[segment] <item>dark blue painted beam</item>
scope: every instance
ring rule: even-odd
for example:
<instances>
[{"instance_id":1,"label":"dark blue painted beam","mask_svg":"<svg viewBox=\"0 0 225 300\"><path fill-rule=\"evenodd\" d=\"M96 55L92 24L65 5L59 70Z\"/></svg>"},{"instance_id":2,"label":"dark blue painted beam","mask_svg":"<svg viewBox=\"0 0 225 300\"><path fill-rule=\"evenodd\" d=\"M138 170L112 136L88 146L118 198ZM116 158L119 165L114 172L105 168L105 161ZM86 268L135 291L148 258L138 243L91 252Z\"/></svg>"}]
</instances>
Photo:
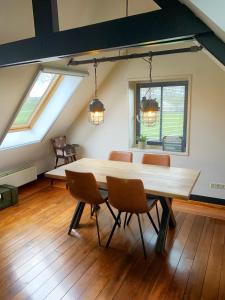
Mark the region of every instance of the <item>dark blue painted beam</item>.
<instances>
[{"instance_id":1,"label":"dark blue painted beam","mask_svg":"<svg viewBox=\"0 0 225 300\"><path fill-rule=\"evenodd\" d=\"M196 35L195 37L198 42L206 49L219 61L224 65L225 65L225 43L218 37L208 28L209 29L209 33ZM169 14L171 15L173 14L172 10L176 12L178 8L182 9L183 6L183 11L189 11L193 18L197 18L190 10L189 8L179 2L179 0L154 0L155 4L156 3Z\"/></svg>"},{"instance_id":2,"label":"dark blue painted beam","mask_svg":"<svg viewBox=\"0 0 225 300\"><path fill-rule=\"evenodd\" d=\"M208 27L203 24L199 19L193 18L189 11L182 12L178 10L172 14L168 14L163 10L160 10L146 13L96 24L54 33L11 43L0 45L0 67L26 63L37 61L42 61L48 58L71 56L77 54L88 52L94 50L113 49L149 43L154 43L158 41L167 41L180 40L200 34L209 32Z\"/></svg>"},{"instance_id":3,"label":"dark blue painted beam","mask_svg":"<svg viewBox=\"0 0 225 300\"><path fill-rule=\"evenodd\" d=\"M57 0L32 0L33 11L34 23L35 31L35 35L38 36L49 34L59 31L58 13Z\"/></svg>"},{"instance_id":4,"label":"dark blue painted beam","mask_svg":"<svg viewBox=\"0 0 225 300\"><path fill-rule=\"evenodd\" d=\"M201 45L206 49L219 61L225 66L225 43L220 39L213 33L207 33L209 34L205 34L199 35L196 37L196 39L200 44Z\"/></svg>"}]
</instances>

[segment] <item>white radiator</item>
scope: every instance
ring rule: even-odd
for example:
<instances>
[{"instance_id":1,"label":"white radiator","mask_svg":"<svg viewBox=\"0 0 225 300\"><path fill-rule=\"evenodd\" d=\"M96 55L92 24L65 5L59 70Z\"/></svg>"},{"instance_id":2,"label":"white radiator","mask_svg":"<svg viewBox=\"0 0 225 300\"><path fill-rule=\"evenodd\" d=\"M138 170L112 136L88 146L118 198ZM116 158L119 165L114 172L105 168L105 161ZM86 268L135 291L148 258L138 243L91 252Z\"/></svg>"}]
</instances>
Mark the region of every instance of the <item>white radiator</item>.
<instances>
[{"instance_id":1,"label":"white radiator","mask_svg":"<svg viewBox=\"0 0 225 300\"><path fill-rule=\"evenodd\" d=\"M35 166L28 166L26 167L20 167L16 169L11 170L0 173L0 184L7 184L12 185L18 187L35 180L37 179L37 171Z\"/></svg>"}]
</instances>

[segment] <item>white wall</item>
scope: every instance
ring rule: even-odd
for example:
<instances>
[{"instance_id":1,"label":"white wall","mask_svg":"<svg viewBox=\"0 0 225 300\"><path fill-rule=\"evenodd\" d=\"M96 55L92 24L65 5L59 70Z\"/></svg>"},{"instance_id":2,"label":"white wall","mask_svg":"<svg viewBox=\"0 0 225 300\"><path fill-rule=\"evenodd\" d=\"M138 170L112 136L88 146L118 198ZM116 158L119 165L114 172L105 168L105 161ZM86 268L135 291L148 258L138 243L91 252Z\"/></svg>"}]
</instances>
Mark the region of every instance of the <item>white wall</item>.
<instances>
[{"instance_id":1,"label":"white wall","mask_svg":"<svg viewBox=\"0 0 225 300\"><path fill-rule=\"evenodd\" d=\"M225 161L224 157L225 149L225 72L220 69L211 59L201 52L201 53L166 56L158 58L154 58L153 65L153 79L174 78L175 79L192 77L191 90L190 133L190 151L188 156L172 156L172 166L194 168L201 170L201 175L193 191L194 194L221 198L225 199L225 194L224 190L213 190L208 186L212 182L225 183ZM81 144L84 149L84 156L100 158L107 158L109 152L113 149L118 149L125 150L129 149L129 111L128 84L129 80L147 79L148 67L143 60L139 59L134 61L125 61L118 64L109 75L103 86L99 91L99 96L103 101L106 109L104 125L96 127L90 125L87 120L87 108L84 109L74 123L69 132L70 140ZM140 161L142 153L134 152L134 161Z\"/></svg>"}]
</instances>

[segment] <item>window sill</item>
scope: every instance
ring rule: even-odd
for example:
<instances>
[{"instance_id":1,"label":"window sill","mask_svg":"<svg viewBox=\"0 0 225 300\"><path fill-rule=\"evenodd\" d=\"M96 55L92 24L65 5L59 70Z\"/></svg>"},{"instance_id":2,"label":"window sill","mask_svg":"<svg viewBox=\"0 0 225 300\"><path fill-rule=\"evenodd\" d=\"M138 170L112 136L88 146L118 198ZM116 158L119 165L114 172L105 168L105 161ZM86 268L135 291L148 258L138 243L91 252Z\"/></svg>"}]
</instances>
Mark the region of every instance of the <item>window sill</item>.
<instances>
[{"instance_id":1,"label":"window sill","mask_svg":"<svg viewBox=\"0 0 225 300\"><path fill-rule=\"evenodd\" d=\"M135 147L131 147L129 150L133 152L138 152L149 153L166 154L177 156L187 156L190 154L187 152L177 152L163 151L161 147L159 146L147 146L144 148L142 149L137 147L137 146Z\"/></svg>"}]
</instances>

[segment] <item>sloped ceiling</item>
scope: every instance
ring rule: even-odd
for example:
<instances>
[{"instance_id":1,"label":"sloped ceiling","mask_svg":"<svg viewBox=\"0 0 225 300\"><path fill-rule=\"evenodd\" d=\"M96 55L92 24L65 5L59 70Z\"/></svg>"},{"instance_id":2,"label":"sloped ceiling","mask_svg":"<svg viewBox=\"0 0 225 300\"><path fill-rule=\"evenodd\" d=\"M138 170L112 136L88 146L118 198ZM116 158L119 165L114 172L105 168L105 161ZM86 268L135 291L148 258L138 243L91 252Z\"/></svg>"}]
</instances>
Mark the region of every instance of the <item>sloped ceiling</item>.
<instances>
[{"instance_id":1,"label":"sloped ceiling","mask_svg":"<svg viewBox=\"0 0 225 300\"><path fill-rule=\"evenodd\" d=\"M64 30L78 27L92 24L106 21L123 17L126 15L126 0L112 0L114 1L106 0L58 0L59 21L61 30ZM128 13L130 15L140 14L141 13L160 9L158 5L152 0L129 0Z\"/></svg>"},{"instance_id":2,"label":"sloped ceiling","mask_svg":"<svg viewBox=\"0 0 225 300\"><path fill-rule=\"evenodd\" d=\"M225 1L223 0L180 0L180 2L181 2L190 8L194 13L197 16L206 24L210 27L219 38L225 42Z\"/></svg>"}]
</instances>

